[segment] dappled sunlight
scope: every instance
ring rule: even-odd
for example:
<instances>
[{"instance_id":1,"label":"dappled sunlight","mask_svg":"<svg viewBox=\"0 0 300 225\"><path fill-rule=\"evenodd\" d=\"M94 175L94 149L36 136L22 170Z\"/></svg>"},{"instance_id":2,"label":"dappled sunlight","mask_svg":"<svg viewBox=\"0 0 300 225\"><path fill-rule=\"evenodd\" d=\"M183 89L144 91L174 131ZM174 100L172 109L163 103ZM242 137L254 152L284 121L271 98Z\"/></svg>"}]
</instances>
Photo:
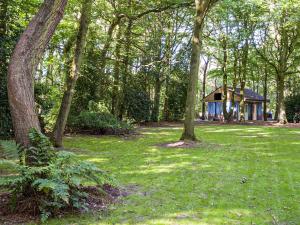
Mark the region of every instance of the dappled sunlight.
<instances>
[{"instance_id":1,"label":"dappled sunlight","mask_svg":"<svg viewBox=\"0 0 300 225\"><path fill-rule=\"evenodd\" d=\"M140 166L138 170L134 173L147 174L152 173L168 173L172 172L176 169L177 170L182 168L183 169L189 169L192 165L192 163L190 162L178 162L176 163L171 164L155 165L144 165Z\"/></svg>"},{"instance_id":2,"label":"dappled sunlight","mask_svg":"<svg viewBox=\"0 0 300 225\"><path fill-rule=\"evenodd\" d=\"M203 140L200 145L192 149L174 148L164 148L159 145L163 143L170 143L178 141L180 136L180 130L171 128L149 128L141 131L142 137L138 139L123 141L121 137L91 138L87 137L65 139L66 147L79 147L82 151L83 158L96 163L100 168L113 173L118 181L124 186L133 184L139 187L138 192L126 197L123 203L113 207L109 214L99 213L99 220L88 217L85 224L158 224L162 225L211 224L251 224L251 220L254 224L269 224L272 219L268 208L284 209L272 211L273 215L280 221L297 221L296 212L299 208L297 200L300 196L297 182L300 172L297 168L299 164L300 151L297 151L300 144L298 130L294 129L289 130L266 127L259 128L246 126L199 126L196 130L197 135ZM76 223L76 219L70 222L69 224ZM283 208L288 206L288 211Z\"/></svg>"},{"instance_id":3,"label":"dappled sunlight","mask_svg":"<svg viewBox=\"0 0 300 225\"><path fill-rule=\"evenodd\" d=\"M107 162L108 160L109 159L99 158L94 158L87 160L91 162L100 163Z\"/></svg>"},{"instance_id":4,"label":"dappled sunlight","mask_svg":"<svg viewBox=\"0 0 300 225\"><path fill-rule=\"evenodd\" d=\"M212 129L205 132L212 133L218 133L229 132L233 132L242 131L242 129Z\"/></svg>"}]
</instances>

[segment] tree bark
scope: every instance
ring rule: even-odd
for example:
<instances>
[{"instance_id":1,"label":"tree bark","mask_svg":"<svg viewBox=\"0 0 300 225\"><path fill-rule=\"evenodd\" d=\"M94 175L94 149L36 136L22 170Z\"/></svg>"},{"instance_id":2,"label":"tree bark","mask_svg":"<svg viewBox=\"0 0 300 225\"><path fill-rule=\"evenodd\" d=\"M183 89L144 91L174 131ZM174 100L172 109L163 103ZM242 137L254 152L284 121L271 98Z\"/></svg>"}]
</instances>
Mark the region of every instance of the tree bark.
<instances>
[{"instance_id":1,"label":"tree bark","mask_svg":"<svg viewBox=\"0 0 300 225\"><path fill-rule=\"evenodd\" d=\"M204 120L205 120L205 114L206 108L205 101L203 100L206 96L206 84L207 74L208 68L210 61L209 57L206 62L205 60L204 72L203 70L202 90L202 94L201 92L202 98L202 114L201 119Z\"/></svg>"},{"instance_id":2,"label":"tree bark","mask_svg":"<svg viewBox=\"0 0 300 225\"><path fill-rule=\"evenodd\" d=\"M160 99L161 89L160 71L156 71L155 78L155 88L153 110L152 109L151 120L153 122L158 122L159 118Z\"/></svg>"},{"instance_id":3,"label":"tree bark","mask_svg":"<svg viewBox=\"0 0 300 225\"><path fill-rule=\"evenodd\" d=\"M196 98L196 90L198 78L199 70L200 59L201 43L202 32L204 20L206 15L208 11L216 1L214 0L195 0L196 10L196 15L194 25L193 35L192 42L192 51L190 65L190 74L188 84L185 115L184 128L183 133L180 140L196 140L196 137L194 131L195 108Z\"/></svg>"},{"instance_id":4,"label":"tree bark","mask_svg":"<svg viewBox=\"0 0 300 225\"><path fill-rule=\"evenodd\" d=\"M34 92L33 78L46 47L50 40L56 28L63 16L65 7L67 3L67 0L45 0L37 14L31 21L27 28L21 36L13 52L8 69L8 94L14 129L16 142L24 146L29 146L29 140L28 133L31 128L34 128L40 131L40 126L37 114L35 109Z\"/></svg>"},{"instance_id":5,"label":"tree bark","mask_svg":"<svg viewBox=\"0 0 300 225\"><path fill-rule=\"evenodd\" d=\"M126 106L125 104L127 97L126 89L129 87L127 87L128 83L128 79L130 75L131 57L130 53L132 41L132 33L133 21L130 19L129 18L125 34L125 55L123 60L124 64L123 62L122 84L122 88L119 108L118 113L119 111L119 119L122 120L125 113Z\"/></svg>"},{"instance_id":6,"label":"tree bark","mask_svg":"<svg viewBox=\"0 0 300 225\"><path fill-rule=\"evenodd\" d=\"M279 108L278 117L278 122L282 124L286 124L287 122L286 114L285 109L284 101L285 97L285 82L284 75L278 75L278 110Z\"/></svg>"},{"instance_id":7,"label":"tree bark","mask_svg":"<svg viewBox=\"0 0 300 225\"><path fill-rule=\"evenodd\" d=\"M234 75L233 80L232 93L231 104L230 111L231 115L231 119L234 119L234 114L235 116L234 112L235 106L235 97L237 84L238 70L239 69L238 66L238 51L236 48L234 51L234 56L233 71Z\"/></svg>"},{"instance_id":8,"label":"tree bark","mask_svg":"<svg viewBox=\"0 0 300 225\"><path fill-rule=\"evenodd\" d=\"M169 22L168 26L168 30L171 32L168 32L166 44L166 59L165 68L166 66L165 74L166 72L165 79L165 94L163 112L163 117L164 121L169 121L170 118L169 101L170 90L169 92L170 79L172 70L172 50L173 46L171 38L176 35L171 30L171 26L172 26Z\"/></svg>"},{"instance_id":9,"label":"tree bark","mask_svg":"<svg viewBox=\"0 0 300 225\"><path fill-rule=\"evenodd\" d=\"M227 65L228 53L227 46L227 42L226 37L224 37L223 42L223 64L222 68L223 78L223 120L225 121L229 121L231 120L231 116L233 112L230 108L230 112L227 112L228 90L228 82Z\"/></svg>"},{"instance_id":10,"label":"tree bark","mask_svg":"<svg viewBox=\"0 0 300 225\"><path fill-rule=\"evenodd\" d=\"M112 111L111 109L112 114L116 116L116 118L119 114L118 110L119 108L120 101L119 97L120 93L120 69L121 51L121 39L122 31L120 26L119 25L117 36L117 41L115 49L115 57L116 57L114 65L114 79L113 83L112 100Z\"/></svg>"},{"instance_id":11,"label":"tree bark","mask_svg":"<svg viewBox=\"0 0 300 225\"><path fill-rule=\"evenodd\" d=\"M154 69L155 77L154 97L154 102L152 111L151 116L151 121L154 122L158 122L159 120L160 105L161 89L161 83L162 85L161 78L161 62L162 44L163 46L162 39L162 35L159 35L158 39L159 45L157 49L157 54L154 60L158 62ZM159 32L161 32L160 30Z\"/></svg>"},{"instance_id":12,"label":"tree bark","mask_svg":"<svg viewBox=\"0 0 300 225\"><path fill-rule=\"evenodd\" d=\"M245 121L245 103L244 99L245 95L244 94L244 90L246 85L247 71L248 58L249 46L249 42L247 38L245 45L243 49L242 67L242 72L240 80L240 95L241 99L240 104L240 121L243 122ZM246 27L247 29L247 24Z\"/></svg>"},{"instance_id":13,"label":"tree bark","mask_svg":"<svg viewBox=\"0 0 300 225\"><path fill-rule=\"evenodd\" d=\"M82 61L83 53L86 43L88 29L91 11L92 4L93 0L84 0L82 7L80 22L75 48L74 56L71 63L67 76L66 83L66 89L64 93L59 112L54 129L52 138L55 146L60 148L62 145L62 140L69 113L74 92L75 87L79 74Z\"/></svg>"},{"instance_id":14,"label":"tree bark","mask_svg":"<svg viewBox=\"0 0 300 225\"><path fill-rule=\"evenodd\" d=\"M268 120L267 109L267 95L268 83L267 85L268 77L268 73L266 65L265 66L264 82L264 100L263 104L264 106L263 113L264 117L264 121L267 121Z\"/></svg>"},{"instance_id":15,"label":"tree bark","mask_svg":"<svg viewBox=\"0 0 300 225\"><path fill-rule=\"evenodd\" d=\"M120 24L122 21L122 17L123 19L124 15L117 15L113 20L110 25L107 33L107 37L104 45L102 51L101 49L100 58L100 76L102 76L105 74L105 70L107 62L107 55L110 47L113 42L113 35L116 28L119 27L120 30ZM101 97L99 96L100 90L100 85L97 85L97 87L95 90L94 96L98 99Z\"/></svg>"}]
</instances>

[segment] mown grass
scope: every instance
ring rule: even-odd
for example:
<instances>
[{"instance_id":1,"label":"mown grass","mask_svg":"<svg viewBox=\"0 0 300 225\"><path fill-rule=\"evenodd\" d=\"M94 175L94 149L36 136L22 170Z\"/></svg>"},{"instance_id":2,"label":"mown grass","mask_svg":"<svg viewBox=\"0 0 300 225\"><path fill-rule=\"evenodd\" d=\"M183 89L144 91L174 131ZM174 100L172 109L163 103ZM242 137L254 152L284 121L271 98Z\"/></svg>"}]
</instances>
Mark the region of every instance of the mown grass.
<instances>
[{"instance_id":1,"label":"mown grass","mask_svg":"<svg viewBox=\"0 0 300 225\"><path fill-rule=\"evenodd\" d=\"M197 136L204 142L198 147L189 149L163 148L158 144L177 141L181 133L181 128L149 128L141 130L142 136L128 140L117 137L95 137L88 136L66 137L64 141L65 147L77 153L82 160L88 160L115 175L120 184L125 187L137 186L137 192L123 199L122 203L110 207L107 212L81 215L72 215L62 218L49 220L47 224L184 224L287 224L296 225L300 224L300 129L245 126L231 125L233 126L203 126L197 127Z\"/></svg>"}]
</instances>

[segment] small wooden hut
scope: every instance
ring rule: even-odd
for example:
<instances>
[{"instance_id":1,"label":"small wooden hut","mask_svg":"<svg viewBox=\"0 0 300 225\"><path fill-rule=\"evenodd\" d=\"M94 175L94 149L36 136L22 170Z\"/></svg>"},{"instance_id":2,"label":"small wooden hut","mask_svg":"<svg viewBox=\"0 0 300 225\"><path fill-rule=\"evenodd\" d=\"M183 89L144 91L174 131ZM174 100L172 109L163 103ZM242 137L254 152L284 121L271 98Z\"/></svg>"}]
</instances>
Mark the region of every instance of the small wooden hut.
<instances>
[{"instance_id":1,"label":"small wooden hut","mask_svg":"<svg viewBox=\"0 0 300 225\"><path fill-rule=\"evenodd\" d=\"M250 89L244 88L245 114L245 120L263 120L263 107L264 97L254 91ZM203 99L207 105L206 110L207 108L207 116L208 120L223 120L223 100L224 92L223 87L219 87L208 95ZM232 97L234 96L234 101L235 103L233 111L235 120L240 120L240 100L241 102L240 88L236 88L234 95L233 94L233 89L229 86L227 96L227 111L229 112L232 105ZM269 102L268 98L266 102Z\"/></svg>"}]
</instances>

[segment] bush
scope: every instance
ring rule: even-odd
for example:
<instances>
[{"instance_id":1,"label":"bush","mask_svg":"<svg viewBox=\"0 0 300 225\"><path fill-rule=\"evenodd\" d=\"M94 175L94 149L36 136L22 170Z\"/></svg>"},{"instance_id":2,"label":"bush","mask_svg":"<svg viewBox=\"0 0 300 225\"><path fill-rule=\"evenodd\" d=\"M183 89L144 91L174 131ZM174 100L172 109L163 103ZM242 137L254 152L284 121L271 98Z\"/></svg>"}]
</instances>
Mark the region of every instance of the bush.
<instances>
[{"instance_id":1,"label":"bush","mask_svg":"<svg viewBox=\"0 0 300 225\"><path fill-rule=\"evenodd\" d=\"M34 152L31 159L23 161L22 159L20 164L15 164L10 161L1 160L0 164L13 164L14 168L18 171L18 175L0 179L0 187L10 189L13 195L12 200L16 208L18 202L23 200L32 201L33 205L40 214L43 222L50 216L53 215L60 210L68 208L74 208L86 210L87 198L88 194L83 189L83 184L87 182L92 182L102 186L105 184L114 184L113 179L108 176L105 172L99 169L94 165L90 163L78 161L73 154L62 151L56 153L49 143L48 138L35 130L30 131L31 150L23 148L20 151L20 158L23 159L24 155L29 155Z\"/></svg>"},{"instance_id":2,"label":"bush","mask_svg":"<svg viewBox=\"0 0 300 225\"><path fill-rule=\"evenodd\" d=\"M286 98L285 103L286 113L288 122L294 122L294 118L295 120L297 116L297 113L300 113L300 95L293 95L295 96L290 96Z\"/></svg>"},{"instance_id":3,"label":"bush","mask_svg":"<svg viewBox=\"0 0 300 225\"><path fill-rule=\"evenodd\" d=\"M109 113L109 110L106 105L102 102L96 102L92 100L90 100L88 104L88 111L92 112L105 113Z\"/></svg>"},{"instance_id":4,"label":"bush","mask_svg":"<svg viewBox=\"0 0 300 225\"><path fill-rule=\"evenodd\" d=\"M135 89L128 89L126 93L127 105L127 111L128 117L135 120L136 122L149 121L150 115L151 100L146 92L141 90Z\"/></svg>"},{"instance_id":5,"label":"bush","mask_svg":"<svg viewBox=\"0 0 300 225\"><path fill-rule=\"evenodd\" d=\"M107 112L101 112L103 113L98 112L84 111L79 114L81 115L76 117L70 118L68 127L76 131L87 131L94 134L116 134L129 133L131 129L132 131L132 126L129 124L125 122L120 121L113 115Z\"/></svg>"}]
</instances>

